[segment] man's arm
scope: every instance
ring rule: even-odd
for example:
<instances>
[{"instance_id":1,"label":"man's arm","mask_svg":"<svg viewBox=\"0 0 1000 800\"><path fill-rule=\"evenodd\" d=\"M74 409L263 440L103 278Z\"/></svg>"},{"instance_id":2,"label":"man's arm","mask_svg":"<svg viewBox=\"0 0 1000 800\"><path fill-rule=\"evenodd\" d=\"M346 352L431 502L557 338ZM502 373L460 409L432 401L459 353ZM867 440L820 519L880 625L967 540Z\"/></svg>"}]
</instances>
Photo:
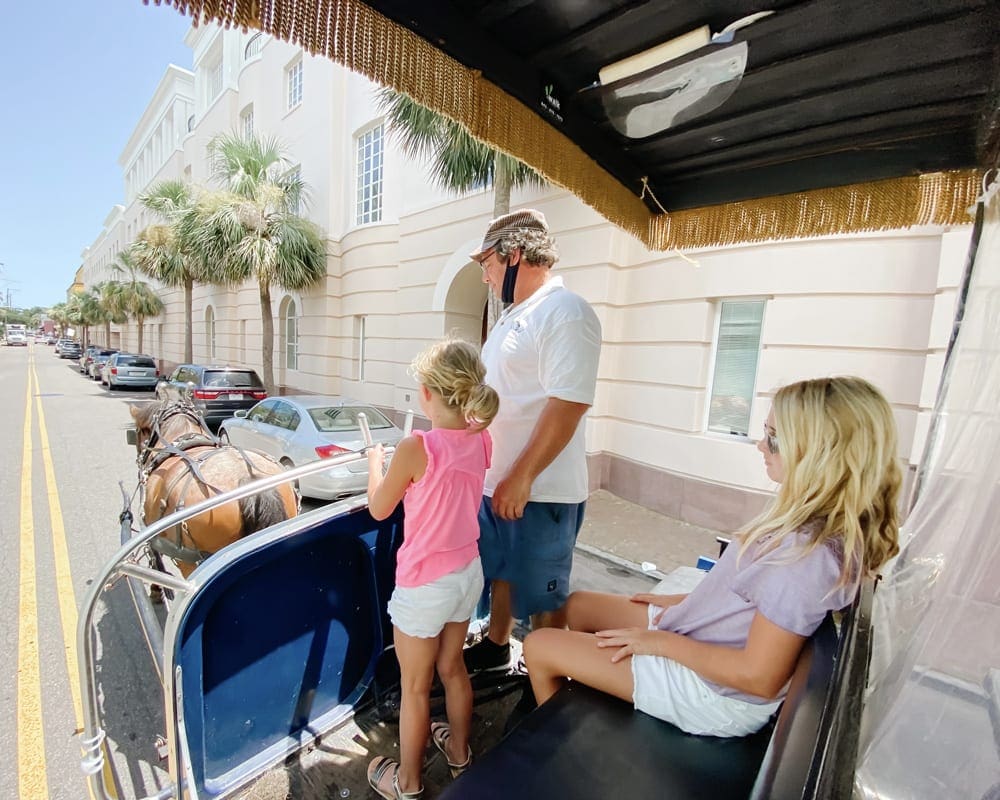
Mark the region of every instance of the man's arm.
<instances>
[{"instance_id":1,"label":"man's arm","mask_svg":"<svg viewBox=\"0 0 1000 800\"><path fill-rule=\"evenodd\" d=\"M572 438L582 418L589 408L588 404L572 402L550 397L543 408L526 446L513 464L509 472L497 485L492 498L493 513L503 519L520 519L529 499L532 485L535 479L562 451Z\"/></svg>"}]
</instances>

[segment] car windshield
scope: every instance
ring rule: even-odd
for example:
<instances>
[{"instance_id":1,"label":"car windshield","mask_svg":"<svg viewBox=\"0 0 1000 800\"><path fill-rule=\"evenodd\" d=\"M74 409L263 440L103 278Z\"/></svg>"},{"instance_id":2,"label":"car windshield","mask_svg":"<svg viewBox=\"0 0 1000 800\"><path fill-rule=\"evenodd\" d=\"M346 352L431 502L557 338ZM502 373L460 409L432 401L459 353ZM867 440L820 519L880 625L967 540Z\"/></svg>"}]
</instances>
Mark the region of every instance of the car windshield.
<instances>
[{"instance_id":1,"label":"car windshield","mask_svg":"<svg viewBox=\"0 0 1000 800\"><path fill-rule=\"evenodd\" d=\"M155 368L155 363L151 357L145 356L133 356L119 356L117 360L118 365L140 367Z\"/></svg>"},{"instance_id":2,"label":"car windshield","mask_svg":"<svg viewBox=\"0 0 1000 800\"><path fill-rule=\"evenodd\" d=\"M263 384L257 375L250 371L237 371L207 370L204 373L203 383L204 387L231 387L262 388Z\"/></svg>"},{"instance_id":3,"label":"car windshield","mask_svg":"<svg viewBox=\"0 0 1000 800\"><path fill-rule=\"evenodd\" d=\"M309 409L309 414L318 430L324 432L359 431L358 414L363 412L367 417L370 429L383 429L392 427L391 421L375 408L368 406L337 406L335 407L321 407Z\"/></svg>"}]
</instances>

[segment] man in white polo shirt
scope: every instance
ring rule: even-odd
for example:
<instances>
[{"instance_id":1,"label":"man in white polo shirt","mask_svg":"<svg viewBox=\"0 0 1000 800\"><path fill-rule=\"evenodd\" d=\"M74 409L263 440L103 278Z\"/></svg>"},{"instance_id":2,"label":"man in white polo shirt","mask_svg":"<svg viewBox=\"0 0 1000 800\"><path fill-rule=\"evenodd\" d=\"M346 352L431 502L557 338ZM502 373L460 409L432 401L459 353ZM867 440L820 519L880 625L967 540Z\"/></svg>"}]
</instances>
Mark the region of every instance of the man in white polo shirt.
<instances>
[{"instance_id":1,"label":"man in white polo shirt","mask_svg":"<svg viewBox=\"0 0 1000 800\"><path fill-rule=\"evenodd\" d=\"M483 279L507 306L488 337L481 354L487 369L486 380L500 395L500 411L489 428L494 441L492 464L487 473L480 515L480 553L486 578L492 581L491 615L488 636L465 653L469 672L508 668L510 660L509 639L516 619L530 619L532 627L565 627L565 607L574 546L583 517L588 485L583 418L594 400L601 336L599 319L586 301L564 287L562 279L550 273L558 254L543 213L529 208L502 216L490 222L481 247L470 256L483 268Z\"/></svg>"}]
</instances>

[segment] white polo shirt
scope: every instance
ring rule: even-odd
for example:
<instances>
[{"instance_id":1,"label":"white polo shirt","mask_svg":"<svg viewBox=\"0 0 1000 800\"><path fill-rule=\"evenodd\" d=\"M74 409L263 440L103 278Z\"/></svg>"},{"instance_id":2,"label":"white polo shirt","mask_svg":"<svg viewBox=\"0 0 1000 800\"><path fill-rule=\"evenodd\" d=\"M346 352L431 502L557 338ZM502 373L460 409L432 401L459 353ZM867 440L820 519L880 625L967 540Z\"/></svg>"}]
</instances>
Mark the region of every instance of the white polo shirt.
<instances>
[{"instance_id":1,"label":"white polo shirt","mask_svg":"<svg viewBox=\"0 0 1000 800\"><path fill-rule=\"evenodd\" d=\"M494 443L492 464L486 475L484 493L490 497L525 447L547 400L551 398L592 405L594 401L602 333L600 323L594 311L584 299L565 288L561 277L553 276L528 298L504 311L483 346L482 357L487 370L486 382L498 392L500 399L499 412L489 427ZM533 482L530 501L541 502L577 503L588 499L588 485L585 442L585 423L582 418L572 438L563 450Z\"/></svg>"}]
</instances>

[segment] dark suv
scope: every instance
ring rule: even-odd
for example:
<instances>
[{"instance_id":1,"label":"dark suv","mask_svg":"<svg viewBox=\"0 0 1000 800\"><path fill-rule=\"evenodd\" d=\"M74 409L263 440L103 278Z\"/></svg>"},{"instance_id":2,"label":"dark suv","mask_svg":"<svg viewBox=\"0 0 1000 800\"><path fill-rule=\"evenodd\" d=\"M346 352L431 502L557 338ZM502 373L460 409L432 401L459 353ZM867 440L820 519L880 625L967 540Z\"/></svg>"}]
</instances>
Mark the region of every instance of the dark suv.
<instances>
[{"instance_id":1,"label":"dark suv","mask_svg":"<svg viewBox=\"0 0 1000 800\"><path fill-rule=\"evenodd\" d=\"M164 377L156 386L157 397L162 400L175 400L184 395L188 395L210 429L215 432L223 420L233 416L237 410L248 409L267 396L262 381L254 370L243 367L184 364L177 367L168 377Z\"/></svg>"}]
</instances>

